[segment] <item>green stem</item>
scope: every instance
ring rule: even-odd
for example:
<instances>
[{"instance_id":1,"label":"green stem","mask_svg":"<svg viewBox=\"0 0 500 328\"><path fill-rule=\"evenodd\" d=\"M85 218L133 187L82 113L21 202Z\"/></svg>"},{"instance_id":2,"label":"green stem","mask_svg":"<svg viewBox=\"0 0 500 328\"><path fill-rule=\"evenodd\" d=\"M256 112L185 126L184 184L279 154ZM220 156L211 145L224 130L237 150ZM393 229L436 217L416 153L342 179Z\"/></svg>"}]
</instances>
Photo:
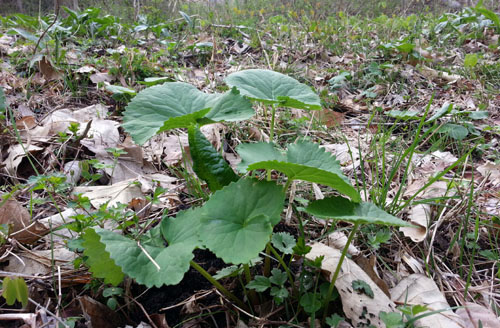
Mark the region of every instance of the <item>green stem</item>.
<instances>
[{"instance_id":1,"label":"green stem","mask_svg":"<svg viewBox=\"0 0 500 328\"><path fill-rule=\"evenodd\" d=\"M292 291L293 295L298 295L292 274L288 267L281 256L280 255L269 243L268 245L271 251L281 265L284 269L287 274L289 280L292 287Z\"/></svg>"},{"instance_id":2,"label":"green stem","mask_svg":"<svg viewBox=\"0 0 500 328\"><path fill-rule=\"evenodd\" d=\"M254 305L258 304L258 300L256 292L253 290L248 290L248 296L252 305ZM247 284L251 282L252 281L252 277L250 271L249 266L248 264L244 264L243 266L246 280Z\"/></svg>"},{"instance_id":3,"label":"green stem","mask_svg":"<svg viewBox=\"0 0 500 328\"><path fill-rule=\"evenodd\" d=\"M270 127L270 134L269 138L270 142L273 142L274 140L274 132L275 118L276 108L274 104L272 104L271 118Z\"/></svg>"},{"instance_id":4,"label":"green stem","mask_svg":"<svg viewBox=\"0 0 500 328\"><path fill-rule=\"evenodd\" d=\"M290 186L293 181L292 179L288 178L283 190L286 193Z\"/></svg>"},{"instance_id":5,"label":"green stem","mask_svg":"<svg viewBox=\"0 0 500 328\"><path fill-rule=\"evenodd\" d=\"M360 225L360 223L356 222L353 227L348 237L348 239L343 249L337 266L329 286L328 292L324 301L324 306L323 304L324 311L322 321L322 327L324 325L328 313L328 309L329 303L331 299L335 285L336 280L340 272L343 262L347 254L349 245L351 244L352 240Z\"/></svg>"},{"instance_id":6,"label":"green stem","mask_svg":"<svg viewBox=\"0 0 500 328\"><path fill-rule=\"evenodd\" d=\"M274 132L275 118L276 108L274 104L272 104L271 107L272 107L271 114L270 131L269 142L272 143L273 143L274 139ZM267 181L271 181L271 171L269 168L267 171Z\"/></svg>"},{"instance_id":7,"label":"green stem","mask_svg":"<svg viewBox=\"0 0 500 328\"><path fill-rule=\"evenodd\" d=\"M269 242L266 246L266 255L264 261L264 265L263 274L265 277L269 277L270 275L270 246Z\"/></svg>"},{"instance_id":8,"label":"green stem","mask_svg":"<svg viewBox=\"0 0 500 328\"><path fill-rule=\"evenodd\" d=\"M191 260L190 263L191 267L192 267L196 270L215 287L223 294L229 299L235 303L241 308L246 311L249 311L247 305L243 303L240 299L230 292L223 286L205 270L199 265L195 262Z\"/></svg>"}]
</instances>

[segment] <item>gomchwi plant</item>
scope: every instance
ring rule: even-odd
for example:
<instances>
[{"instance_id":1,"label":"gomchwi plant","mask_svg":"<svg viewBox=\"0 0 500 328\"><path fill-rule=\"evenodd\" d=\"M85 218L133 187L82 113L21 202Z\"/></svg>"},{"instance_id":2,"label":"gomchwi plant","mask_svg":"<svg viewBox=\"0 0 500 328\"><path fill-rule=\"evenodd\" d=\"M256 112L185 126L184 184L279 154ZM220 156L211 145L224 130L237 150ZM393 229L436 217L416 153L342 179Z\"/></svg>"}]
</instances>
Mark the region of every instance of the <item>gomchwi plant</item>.
<instances>
[{"instance_id":1,"label":"gomchwi plant","mask_svg":"<svg viewBox=\"0 0 500 328\"><path fill-rule=\"evenodd\" d=\"M186 83L170 82L148 88L138 93L131 101L124 112L123 127L140 146L158 133L176 128L187 128L190 151L193 161L193 170L199 178L205 181L212 194L202 206L181 211L173 218L164 214L160 223L146 233L134 239L100 228L88 228L83 235L84 254L93 275L113 285L119 284L126 275L147 287L178 284L191 266L197 270L229 299L242 309L250 309L247 304L228 290L194 260L194 249L208 249L227 264L240 266L249 285L253 286L250 265L265 250L275 256L284 272L273 271L271 278L275 300L281 301L288 295L284 289L285 280L294 286L294 277L276 247L284 254L291 254L278 237L272 237L273 227L280 222L284 206L286 193L292 181L301 180L331 187L341 196L310 204L307 211L314 215L355 222L349 243L361 222L394 225L408 225L403 221L389 215L372 204L361 202L361 196L343 173L337 159L313 142L300 140L281 149L273 143L276 109L286 107L314 110L321 109L319 97L308 86L277 72L255 69L233 73L225 79L231 90L221 94L207 94ZM255 114L252 102L259 102L271 107L270 143L240 144L236 149L242 160L236 173L200 131L201 126L214 123L247 120ZM272 180L269 173L265 181L239 174L255 170L277 171L283 175L284 185ZM245 293L251 301L253 291L247 291L244 286ZM300 297L294 290L291 295L296 299ZM329 292L330 297L334 286L332 281Z\"/></svg>"}]
</instances>

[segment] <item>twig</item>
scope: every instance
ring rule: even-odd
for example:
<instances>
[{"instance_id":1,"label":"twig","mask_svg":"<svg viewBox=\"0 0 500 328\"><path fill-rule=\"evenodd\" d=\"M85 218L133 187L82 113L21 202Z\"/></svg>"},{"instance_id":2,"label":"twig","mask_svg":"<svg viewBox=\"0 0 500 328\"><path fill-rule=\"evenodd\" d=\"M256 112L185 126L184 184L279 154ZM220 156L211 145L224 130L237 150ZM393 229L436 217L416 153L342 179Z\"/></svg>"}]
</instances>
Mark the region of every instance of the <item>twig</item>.
<instances>
[{"instance_id":1,"label":"twig","mask_svg":"<svg viewBox=\"0 0 500 328\"><path fill-rule=\"evenodd\" d=\"M49 30L57 21L59 16L60 8L60 0L56 0L55 3L55 9L54 7L55 13L55 17L52 23L47 27L39 38L34 48L32 56L34 56L41 41Z\"/></svg>"}]
</instances>

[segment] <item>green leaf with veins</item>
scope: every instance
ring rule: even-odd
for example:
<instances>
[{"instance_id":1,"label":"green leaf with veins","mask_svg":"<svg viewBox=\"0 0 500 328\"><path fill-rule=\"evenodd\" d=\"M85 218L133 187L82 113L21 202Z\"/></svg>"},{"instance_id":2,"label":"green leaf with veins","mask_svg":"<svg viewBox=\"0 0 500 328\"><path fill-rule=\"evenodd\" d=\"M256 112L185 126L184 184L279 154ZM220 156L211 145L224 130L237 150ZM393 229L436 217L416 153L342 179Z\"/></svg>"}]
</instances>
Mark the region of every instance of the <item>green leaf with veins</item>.
<instances>
[{"instance_id":1,"label":"green leaf with veins","mask_svg":"<svg viewBox=\"0 0 500 328\"><path fill-rule=\"evenodd\" d=\"M237 153L241 156L241 161L238 166L238 170L243 173L245 173L250 165L260 162L273 160L280 161L286 161L286 156L283 155L280 150L277 149L273 143L258 142L260 143L247 143L241 144L236 147Z\"/></svg>"},{"instance_id":2,"label":"green leaf with veins","mask_svg":"<svg viewBox=\"0 0 500 328\"><path fill-rule=\"evenodd\" d=\"M365 224L376 224L396 226L413 226L413 225L389 214L371 203L366 202L358 203L354 203L343 197L331 197L311 202L306 209L306 212L319 218L340 220L349 222Z\"/></svg>"},{"instance_id":3,"label":"green leaf with veins","mask_svg":"<svg viewBox=\"0 0 500 328\"><path fill-rule=\"evenodd\" d=\"M245 145L244 147L238 146L237 151L241 158L240 168L245 168L249 171L259 169L274 170L282 172L291 180L303 180L329 186L348 196L355 202L359 202L361 198L359 194L342 172L340 166L339 161L331 154L326 152L316 144L306 141L302 141L295 144L289 144L284 158L281 153L269 144L250 144L255 146ZM259 155L257 155L259 149L263 152ZM261 161L256 162L256 158Z\"/></svg>"},{"instance_id":4,"label":"green leaf with veins","mask_svg":"<svg viewBox=\"0 0 500 328\"><path fill-rule=\"evenodd\" d=\"M281 187L272 182L263 181L247 178L234 182L214 193L201 209L201 223L203 227L203 233L200 237L204 245L227 263L239 264L248 263L262 251L269 240L272 232L272 227L280 221L280 215L283 209L285 195Z\"/></svg>"},{"instance_id":5,"label":"green leaf with veins","mask_svg":"<svg viewBox=\"0 0 500 328\"><path fill-rule=\"evenodd\" d=\"M295 239L291 234L284 232L277 232L279 233L274 233L272 236L272 243L274 247L280 251L285 254L292 254L293 252L293 248L295 247L296 243Z\"/></svg>"},{"instance_id":6,"label":"green leaf with veins","mask_svg":"<svg viewBox=\"0 0 500 328\"><path fill-rule=\"evenodd\" d=\"M320 300L319 299L319 294L315 294L310 292L306 292L308 293L303 294L300 299L300 304L303 308L306 313L311 314L316 312L320 309L322 304Z\"/></svg>"},{"instance_id":7,"label":"green leaf with veins","mask_svg":"<svg viewBox=\"0 0 500 328\"><path fill-rule=\"evenodd\" d=\"M84 248L84 254L87 258L86 262L89 266L89 269L92 273L94 277L104 279L104 283L116 286L123 281L124 275L121 269L110 256L110 255L105 249L105 245L100 241L100 237L94 230L89 228L85 232L83 235L83 240L82 245Z\"/></svg>"},{"instance_id":8,"label":"green leaf with veins","mask_svg":"<svg viewBox=\"0 0 500 328\"><path fill-rule=\"evenodd\" d=\"M175 128L186 128L195 123L209 112L211 104L221 95L213 94L207 94L200 91L195 87L189 84L180 82L172 82L151 87L139 92L131 101L126 108L123 119L123 126L125 131L129 133L137 144L141 145L157 133Z\"/></svg>"},{"instance_id":9,"label":"green leaf with veins","mask_svg":"<svg viewBox=\"0 0 500 328\"><path fill-rule=\"evenodd\" d=\"M188 130L188 138L191 155L193 160L193 169L200 179L205 180L212 192L220 189L224 186L239 179L239 176L235 174L233 170L221 155L220 153L216 151L200 130L198 126L190 126Z\"/></svg>"},{"instance_id":10,"label":"green leaf with veins","mask_svg":"<svg viewBox=\"0 0 500 328\"><path fill-rule=\"evenodd\" d=\"M247 288L255 290L258 292L263 292L269 288L271 287L271 283L268 277L257 275L259 276L255 276L253 280L249 282L246 286Z\"/></svg>"},{"instance_id":11,"label":"green leaf with veins","mask_svg":"<svg viewBox=\"0 0 500 328\"><path fill-rule=\"evenodd\" d=\"M287 274L284 272L276 268L273 268L271 272L271 276L269 279L270 282L274 284L282 287L287 280Z\"/></svg>"},{"instance_id":12,"label":"green leaf with veins","mask_svg":"<svg viewBox=\"0 0 500 328\"><path fill-rule=\"evenodd\" d=\"M161 231L163 236L167 239L168 243L167 247L152 245L146 243L138 245L137 241L104 229L95 228L96 233L101 237L101 242L105 244L105 249L115 261L122 269L124 273L133 278L139 283L149 287L167 285L174 285L180 282L190 266L190 261L194 258L193 251L199 244L198 238L199 216L199 208L196 209L179 212L175 218L164 218L161 223Z\"/></svg>"},{"instance_id":13,"label":"green leaf with veins","mask_svg":"<svg viewBox=\"0 0 500 328\"><path fill-rule=\"evenodd\" d=\"M293 78L283 74L269 70L255 69L251 69L233 73L226 77L225 82L232 87L237 87L241 94L246 96L253 100L260 101L267 104L276 104L283 107L289 107L302 109L315 110L321 109L321 102L319 96L308 86L299 82Z\"/></svg>"},{"instance_id":14,"label":"green leaf with veins","mask_svg":"<svg viewBox=\"0 0 500 328\"><path fill-rule=\"evenodd\" d=\"M221 96L214 102L212 108L205 117L210 120L214 122L227 121L239 121L248 119L252 117L255 113L251 103L247 98L242 96L236 88L232 88L232 89Z\"/></svg>"}]
</instances>

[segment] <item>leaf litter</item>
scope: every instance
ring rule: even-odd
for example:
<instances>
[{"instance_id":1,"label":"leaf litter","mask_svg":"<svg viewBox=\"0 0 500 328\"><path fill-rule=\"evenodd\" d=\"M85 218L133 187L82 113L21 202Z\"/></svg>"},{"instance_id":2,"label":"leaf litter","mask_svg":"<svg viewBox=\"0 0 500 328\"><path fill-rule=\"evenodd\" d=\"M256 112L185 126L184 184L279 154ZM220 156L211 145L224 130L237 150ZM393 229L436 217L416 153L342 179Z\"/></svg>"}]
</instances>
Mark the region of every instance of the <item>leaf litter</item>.
<instances>
[{"instance_id":1,"label":"leaf litter","mask_svg":"<svg viewBox=\"0 0 500 328\"><path fill-rule=\"evenodd\" d=\"M189 153L187 135L181 131L158 134L139 148L119 127L121 120L108 111L119 103L97 88L91 89L87 103L75 103L67 96L62 96L60 80L63 73L45 56L38 62L39 74L32 81L47 88L39 96L40 103L26 102L22 95L28 83L2 67L0 83L8 95L13 111L21 115L25 106L32 112L16 121L24 148L13 139L2 150L2 162L6 175L1 178L23 180L19 166L29 158L36 158L45 169L43 173L64 172L73 186L72 191L88 198L95 210L106 203L110 206L120 203L131 206L136 199L147 200L159 185L171 196L157 208L167 208L173 211L197 201L196 196L186 200L184 177L178 174ZM307 80L318 90L325 90L327 107L333 114L323 113L297 130L321 141L323 147L337 156L343 172L352 180L365 174L375 177L368 162L374 153L370 143L374 127L399 123L380 115L369 126L369 114L375 104L387 112L391 110L415 111L419 116L431 97L431 90L439 90L431 114L435 114L446 100L463 110L477 112L482 103L473 95L473 90L483 90L480 84L465 72L436 66L436 62L447 60L441 53L416 48L420 55L433 61L420 65L409 62L395 65L383 72L399 74L408 87L397 92L379 82L353 83L348 81L338 90L329 89L327 69L346 69L354 73L362 72L370 58L347 45L340 56L309 40L310 36L296 31L289 36L278 30L276 34L265 32L260 36L266 41L256 45L246 36L243 43L220 35L206 39L221 47L210 55L211 68L195 68L203 56L199 51L196 56L189 50L181 51L179 61L188 67L175 72L176 80L191 82L204 91L214 91L227 74L246 68L273 68L283 70ZM474 158L473 170L457 182L450 174L430 185L414 200L424 202L407 207L401 215L418 227L402 227L403 236L411 238L393 240L402 251L396 253L391 246L383 256L398 262L397 280L388 278L384 268L380 277L391 284L392 301L375 282L373 274L349 260L342 266L343 273L337 287L341 296L345 315L354 325L368 322L384 328L378 315L379 311L394 312L400 304L427 305L429 310L447 309L449 303L467 306L453 314L450 310L421 319L423 325L439 325L443 327L476 327L479 318L484 327L494 327L498 322L492 309L498 306L499 298L494 295L487 304L470 303L479 293L472 291L463 299L453 294L456 290L451 286L463 286L467 277L458 275L453 263L439 257L432 263L444 277L439 290L433 280L413 273L423 273L429 257L422 259L414 249L417 243L428 252L437 245L434 254L446 255L451 251L454 236L469 244L468 238L458 234L454 215L463 215L464 209L458 212L440 212L442 204L426 201L430 199L444 199L445 207L450 208L463 197L466 186L472 183L481 191L476 198L479 213L486 213L497 218L500 210L498 161L493 152L487 150L481 158ZM53 214L54 210L34 205L32 214L27 211L26 195L15 194L25 205L12 198L2 205L4 223L12 225L11 238L29 246L45 235L42 247L50 248L48 230L74 222L70 217L79 214L61 202L62 214ZM70 264L76 254L62 247L53 249L55 255L49 255L46 250L15 251L4 270L28 276L41 274L47 282L51 272L52 260L61 265L63 273L75 272ZM416 152L411 164L413 168L402 195L406 200L424 186L436 173L445 170L459 158L454 146L421 154ZM64 142L57 140L58 134L67 132L71 122L80 124L76 134L87 133L77 145L78 151L54 166L42 155L47 148L62 149ZM239 159L231 144L251 136L243 134L226 137L226 122L204 133L218 151L222 149L235 168ZM122 73L112 74L107 68L74 61L79 67L74 72L87 77L94 84L119 80L125 86L134 85L132 76L125 83ZM333 273L339 250L317 243L306 257L325 255L323 270ZM474 285L485 278L497 292L498 278L494 277L496 269L483 269L488 263L478 258L470 277ZM106 178L95 184L84 182L82 166L88 159L97 159L103 167L100 171ZM489 117L472 125L480 131L498 124L498 113L493 112L500 100L489 100ZM9 56L30 46L14 46L15 38L3 34L0 38L0 54ZM498 234L498 222L480 229L475 238L478 247L484 247L489 234ZM92 310L88 303L97 302L86 296L87 301L81 301L85 317L92 322L108 310ZM250 126L241 125L260 139L266 139L266 128L258 122ZM352 289L352 281L364 281L374 293L374 298ZM347 237L337 232L329 236L336 248L342 247ZM480 51L482 45L469 39L463 48L470 52ZM398 192L398 181L393 181L387 193L393 198ZM486 129L485 136L493 144L499 133ZM122 149L125 153L114 159L108 148ZM316 186L313 194L322 195L332 191ZM460 120L460 115L448 113L446 119ZM294 120L310 117L299 110ZM310 187L302 183L298 185L298 194ZM112 50L123 55L128 54L125 47ZM336 128L346 137L348 144L339 139ZM462 55L463 49L456 49L455 61ZM190 308L196 309L196 301L190 297ZM486 28L488 38L499 37ZM264 122L267 117L259 112L258 120ZM284 118L279 124L286 129L288 122ZM188 41L198 45L203 37ZM363 253L371 253L375 251L361 247ZM81 283L88 280L82 270ZM372 200L362 192L363 201ZM54 102L66 109L55 109ZM360 250L351 246L351 254ZM375 35L375 45L380 37ZM457 168L453 173L462 174ZM99 104L101 98L106 105ZM484 57L496 56L489 53Z\"/></svg>"}]
</instances>

